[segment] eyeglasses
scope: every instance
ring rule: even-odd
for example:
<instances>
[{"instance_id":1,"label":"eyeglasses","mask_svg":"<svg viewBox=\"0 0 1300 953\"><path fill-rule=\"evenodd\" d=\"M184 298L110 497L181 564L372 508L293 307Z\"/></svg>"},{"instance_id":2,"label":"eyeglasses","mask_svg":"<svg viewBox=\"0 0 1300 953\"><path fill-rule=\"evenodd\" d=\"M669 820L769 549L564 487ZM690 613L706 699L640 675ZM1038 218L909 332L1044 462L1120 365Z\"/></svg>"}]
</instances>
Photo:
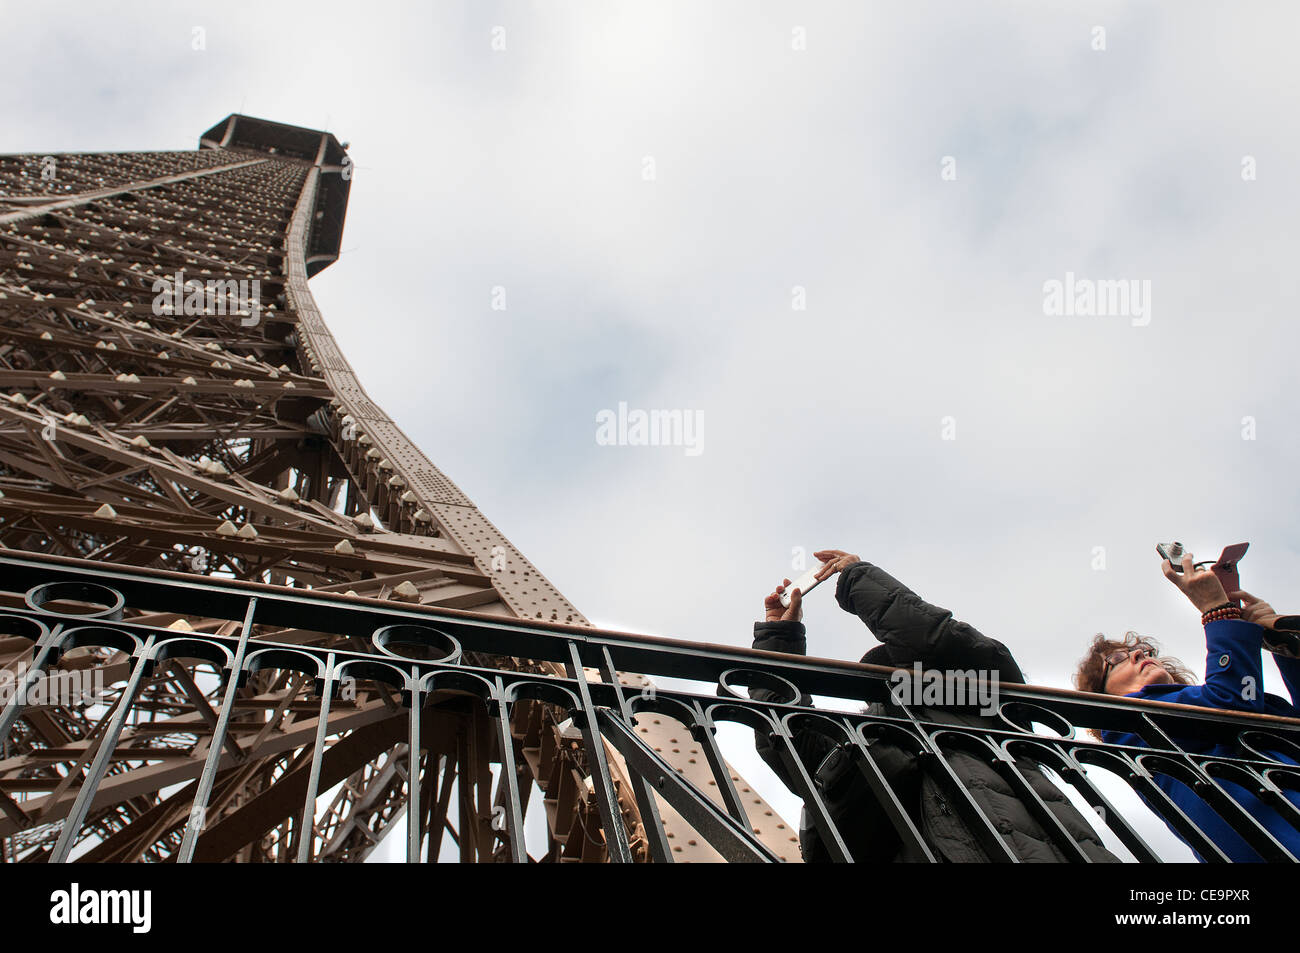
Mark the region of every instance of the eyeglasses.
<instances>
[{"instance_id":1,"label":"eyeglasses","mask_svg":"<svg viewBox=\"0 0 1300 953\"><path fill-rule=\"evenodd\" d=\"M1113 667L1130 658L1134 651L1142 650L1147 658L1156 658L1159 650L1154 646L1145 642L1140 642L1131 648L1113 651L1104 657L1105 665L1103 669L1100 685L1103 690L1110 671Z\"/></svg>"}]
</instances>

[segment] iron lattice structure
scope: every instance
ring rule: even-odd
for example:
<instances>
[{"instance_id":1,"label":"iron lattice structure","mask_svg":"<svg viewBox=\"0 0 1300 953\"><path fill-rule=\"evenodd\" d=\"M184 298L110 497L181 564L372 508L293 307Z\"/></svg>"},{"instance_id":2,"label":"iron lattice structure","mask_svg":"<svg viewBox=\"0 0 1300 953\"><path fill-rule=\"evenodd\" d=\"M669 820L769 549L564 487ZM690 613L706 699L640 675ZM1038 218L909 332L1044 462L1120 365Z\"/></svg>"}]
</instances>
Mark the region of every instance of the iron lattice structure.
<instances>
[{"instance_id":1,"label":"iron lattice structure","mask_svg":"<svg viewBox=\"0 0 1300 953\"><path fill-rule=\"evenodd\" d=\"M378 623L389 612L448 610L566 629L590 624L365 393L313 302L307 279L337 259L350 186L350 159L329 133L233 115L203 134L198 151L0 156L0 546L110 570L125 567L248 583L368 607L359 618ZM13 686L55 671L96 676L106 689L94 703L6 703L0 770L0 830L4 860L364 861L400 819L406 820L416 857L434 857L447 830L463 860L710 860L721 854L570 706L536 697L495 710L490 692L419 693L363 657L430 659L426 638L341 629L317 613L269 618L222 615L210 598L134 602L96 615L85 607L102 589L63 588L60 596L80 617L168 633L172 651L150 659L124 630L89 624L60 644L69 625L24 618L31 593L0 584L0 608L13 609L0 633L0 670ZM798 859L795 836L740 777L656 721L639 735L679 776L723 805L714 774L727 774L729 797L746 800L745 835L770 859ZM573 680L575 658L536 653L516 638L510 652L468 652L457 662L477 669ZM355 663L339 702L321 707L322 678L284 646ZM517 827L531 795L544 800L548 832L545 847L529 859ZM233 639L261 664L236 664L215 648ZM307 771L313 808L292 796ZM644 693L648 680L621 674L622 683ZM424 721L403 714L417 696ZM256 654L260 642L282 653Z\"/></svg>"}]
</instances>

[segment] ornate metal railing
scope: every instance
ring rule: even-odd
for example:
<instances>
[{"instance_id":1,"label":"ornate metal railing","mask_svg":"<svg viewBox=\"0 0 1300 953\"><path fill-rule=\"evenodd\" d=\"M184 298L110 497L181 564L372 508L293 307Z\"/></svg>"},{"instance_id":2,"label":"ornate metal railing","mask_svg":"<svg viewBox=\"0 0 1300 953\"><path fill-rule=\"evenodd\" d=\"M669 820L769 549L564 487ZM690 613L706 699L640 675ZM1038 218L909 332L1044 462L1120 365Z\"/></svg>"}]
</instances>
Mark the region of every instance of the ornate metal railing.
<instances>
[{"instance_id":1,"label":"ornate metal railing","mask_svg":"<svg viewBox=\"0 0 1300 953\"><path fill-rule=\"evenodd\" d=\"M251 837L283 838L281 859L309 861L322 834L318 797L381 747L394 753L388 767L406 790L407 861L436 859L450 797L448 773L421 752L490 745L500 770L493 804L475 806L488 824L462 823L458 837L490 840L496 859L526 862L524 815L529 795L520 766L552 734L530 737L524 712L545 705L573 739L576 794L592 803L610 860L637 860L628 836L626 798L635 798L650 860L671 861L674 852L659 823L659 803L669 803L725 860L774 861L774 853L756 837L716 737L717 726L733 722L770 735L831 856L847 862L852 854L792 741L797 731L817 730L850 750L878 803L905 845L934 858L913 818L874 759L870 742L883 736L911 751L951 799L992 860L1016 859L950 765L945 751L976 752L1004 776L1068 858L1088 859L1024 778L1015 761L1028 756L1073 789L1138 861L1160 860L1132 821L1114 807L1089 773L1108 772L1125 783L1207 859L1225 859L1217 846L1154 782L1163 773L1191 787L1266 860L1297 860L1223 790L1221 780L1245 785L1296 826L1300 815L1283 791L1300 789L1300 768L1274 759L1269 751L1300 757L1300 721L1018 685L999 685L996 715L977 726L923 720L905 703L890 716L865 714L863 703L890 699L890 670L885 668L157 571L141 571L41 555L0 555L0 646L29 645L28 662L0 714L0 837L16 837L36 825L63 824L44 860L96 859L99 841L116 835L95 823L108 812L131 812L132 787L119 781L121 764L151 764L181 791L183 822L143 828L162 845L154 859L219 860ZM15 757L19 728L32 714L21 691L79 656L78 664L105 666L115 689L82 715L99 721L75 750L37 744ZM638 737L637 719L651 716L678 720L713 772L708 790L692 785ZM280 744L286 758L260 798L244 805L220 803L221 780L237 770L254 735L259 745ZM625 672L702 683L712 690L629 689ZM1178 745L1184 737L1236 742L1237 757L1210 757ZM1084 729L1131 731L1148 743L1144 748L1103 744ZM257 694L248 687L269 672L288 673L278 695ZM179 679L181 659L211 665L214 678L206 691L191 671ZM843 700L842 709L794 704L804 694ZM748 698L745 686L774 689L780 702ZM563 678L526 664L520 659L563 666ZM611 770L609 751L618 753L630 782ZM173 694L150 689L165 682ZM177 747L157 743L165 733Z\"/></svg>"}]
</instances>

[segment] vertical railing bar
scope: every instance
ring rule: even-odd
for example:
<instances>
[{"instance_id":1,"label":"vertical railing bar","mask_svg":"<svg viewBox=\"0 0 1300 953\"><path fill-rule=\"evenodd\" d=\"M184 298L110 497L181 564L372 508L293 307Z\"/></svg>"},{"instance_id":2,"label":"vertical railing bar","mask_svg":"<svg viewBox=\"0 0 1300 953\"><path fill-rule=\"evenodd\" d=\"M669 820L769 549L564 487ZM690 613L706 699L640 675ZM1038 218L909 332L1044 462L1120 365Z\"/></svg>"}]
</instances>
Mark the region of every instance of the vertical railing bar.
<instances>
[{"instance_id":1,"label":"vertical railing bar","mask_svg":"<svg viewBox=\"0 0 1300 953\"><path fill-rule=\"evenodd\" d=\"M521 808L521 798L518 785L518 770L514 754L514 741L510 728L509 705L503 680L499 675L495 681L491 705L498 730L498 738L501 749L501 774L498 791L504 791L505 815L511 858L513 863L528 863L525 841L524 817Z\"/></svg>"},{"instance_id":2,"label":"vertical railing bar","mask_svg":"<svg viewBox=\"0 0 1300 953\"><path fill-rule=\"evenodd\" d=\"M253 596L249 599L222 706L209 748L199 786L193 802L189 821L176 857L176 863L187 863L192 862L200 832L204 826L206 811L224 745L224 739L233 710L243 670L245 658L258 602L257 597Z\"/></svg>"},{"instance_id":3,"label":"vertical railing bar","mask_svg":"<svg viewBox=\"0 0 1300 953\"><path fill-rule=\"evenodd\" d=\"M1285 794L1286 790L1298 790L1294 788L1283 788L1274 781L1271 776L1275 772L1271 769L1256 769L1256 773L1260 775L1265 785L1261 798L1296 828L1300 830L1300 810ZM1287 776L1293 773L1284 768L1277 773Z\"/></svg>"},{"instance_id":4,"label":"vertical railing bar","mask_svg":"<svg viewBox=\"0 0 1300 953\"><path fill-rule=\"evenodd\" d=\"M992 862L1020 863L1020 859L1011 849L980 807L947 760L940 747L929 732L922 729L927 753L926 760L939 767L938 777L931 776L935 782L945 789L954 799L956 807ZM940 730L949 731L951 727L946 725Z\"/></svg>"},{"instance_id":5,"label":"vertical railing bar","mask_svg":"<svg viewBox=\"0 0 1300 953\"><path fill-rule=\"evenodd\" d=\"M1297 858L1263 825L1220 785L1218 778L1208 772L1199 762L1188 759L1189 763L1198 769L1198 773L1206 779L1202 784L1208 793L1212 793L1212 798L1206 798L1200 791L1196 792L1209 807L1213 810L1267 862L1296 862ZM1249 771L1244 765L1236 765L1237 769Z\"/></svg>"},{"instance_id":6,"label":"vertical railing bar","mask_svg":"<svg viewBox=\"0 0 1300 953\"><path fill-rule=\"evenodd\" d=\"M204 695L198 689L192 677L180 661L171 659L169 667L177 683L198 713L210 727L215 728L218 718ZM227 735L225 741L226 747L235 758L242 759L245 754L235 738Z\"/></svg>"},{"instance_id":7,"label":"vertical railing bar","mask_svg":"<svg viewBox=\"0 0 1300 953\"><path fill-rule=\"evenodd\" d=\"M665 798L677 811L723 858L731 861L779 863L781 858L754 836L749 829L743 828L708 796L693 786L657 754L608 708L599 708L597 715L602 728L625 761L637 763Z\"/></svg>"},{"instance_id":8,"label":"vertical railing bar","mask_svg":"<svg viewBox=\"0 0 1300 953\"><path fill-rule=\"evenodd\" d=\"M35 647L35 657L32 665L21 680L16 683L14 693L5 706L4 712L0 717L0 745L7 744L11 730L21 713L22 701L27 695L28 690L44 673L55 645L63 633L63 623L57 623L54 628L39 640Z\"/></svg>"},{"instance_id":9,"label":"vertical railing bar","mask_svg":"<svg viewBox=\"0 0 1300 953\"><path fill-rule=\"evenodd\" d=\"M1165 741L1171 751L1186 755L1186 751L1169 735L1161 728L1149 712L1141 712L1141 720L1145 724L1157 735Z\"/></svg>"},{"instance_id":10,"label":"vertical railing bar","mask_svg":"<svg viewBox=\"0 0 1300 953\"><path fill-rule=\"evenodd\" d=\"M718 748L714 735L713 721L705 712L698 700L695 705L696 724L692 731L694 738L703 748L706 759L715 781L715 785L720 792L726 809L732 817L747 830L751 830L752 826L739 795L732 780L730 771Z\"/></svg>"},{"instance_id":11,"label":"vertical railing bar","mask_svg":"<svg viewBox=\"0 0 1300 953\"><path fill-rule=\"evenodd\" d=\"M1185 842L1193 841L1187 845L1211 862L1228 862L1229 858L1155 782L1146 767L1135 763L1134 770L1126 780L1137 796L1147 804L1155 814L1165 820Z\"/></svg>"},{"instance_id":12,"label":"vertical railing bar","mask_svg":"<svg viewBox=\"0 0 1300 953\"><path fill-rule=\"evenodd\" d=\"M658 803L648 782L630 765L626 765L629 777L645 830L652 863L673 863L672 851L668 844ZM635 715L623 691L607 645L601 645L600 669L603 677L613 688L623 720L630 725L634 724Z\"/></svg>"},{"instance_id":13,"label":"vertical railing bar","mask_svg":"<svg viewBox=\"0 0 1300 953\"><path fill-rule=\"evenodd\" d=\"M578 689L581 708L581 730L586 748L607 848L611 860L618 862L633 862L630 846L610 774L603 739L590 693L586 674L576 643L572 640L567 640L570 659L566 666Z\"/></svg>"},{"instance_id":14,"label":"vertical railing bar","mask_svg":"<svg viewBox=\"0 0 1300 953\"><path fill-rule=\"evenodd\" d=\"M328 730L328 724L335 678L335 653L331 652L327 654L324 682L322 687L317 729L313 748L312 759L302 813L301 836L298 847L297 862L302 863L310 862L314 847L315 833L315 810L319 787L324 745Z\"/></svg>"},{"instance_id":15,"label":"vertical railing bar","mask_svg":"<svg viewBox=\"0 0 1300 953\"><path fill-rule=\"evenodd\" d=\"M1091 863L1092 859L1054 813L1042 799L1020 770L1014 759L1006 749L1004 744L998 744L995 751L995 756L1004 769L1001 773L1022 803L1055 842L1057 847L1076 862ZM1044 774L1045 781L1052 782Z\"/></svg>"},{"instance_id":16,"label":"vertical railing bar","mask_svg":"<svg viewBox=\"0 0 1300 953\"><path fill-rule=\"evenodd\" d=\"M770 707L765 714L775 722L776 731L771 734L782 744L779 754L786 767L787 772L801 790L797 792L812 816L813 822L834 861L849 863L855 862L833 819L796 749L789 731L781 717L772 717L776 714Z\"/></svg>"},{"instance_id":17,"label":"vertical railing bar","mask_svg":"<svg viewBox=\"0 0 1300 953\"><path fill-rule=\"evenodd\" d=\"M413 666L408 675L411 682L410 695L408 758L407 823L408 832L407 843L407 863L419 863L423 815L420 795L421 745L421 724L424 693L420 686L418 668Z\"/></svg>"},{"instance_id":18,"label":"vertical railing bar","mask_svg":"<svg viewBox=\"0 0 1300 953\"><path fill-rule=\"evenodd\" d=\"M880 805L890 819L901 840L931 863L939 862L930 847L893 790L869 748L853 725L846 718L845 723L859 756L854 765L864 777Z\"/></svg>"},{"instance_id":19,"label":"vertical railing bar","mask_svg":"<svg viewBox=\"0 0 1300 953\"><path fill-rule=\"evenodd\" d=\"M1160 863L1160 858L1141 836L1088 777L1086 771L1080 765L1087 766L1087 762L1080 762L1068 751L1060 751L1068 766L1064 773L1065 778L1080 794L1095 812L1100 808L1102 821L1141 863ZM1103 770L1100 765L1090 765Z\"/></svg>"},{"instance_id":20,"label":"vertical railing bar","mask_svg":"<svg viewBox=\"0 0 1300 953\"><path fill-rule=\"evenodd\" d=\"M118 709L113 715L94 760L79 790L73 806L64 820L64 825L49 859L49 863L62 863L66 861L89 811L90 804L107 769L123 726L135 700L146 669L150 662L149 657L155 641L155 636L151 634L137 653L131 675L122 695Z\"/></svg>"}]
</instances>

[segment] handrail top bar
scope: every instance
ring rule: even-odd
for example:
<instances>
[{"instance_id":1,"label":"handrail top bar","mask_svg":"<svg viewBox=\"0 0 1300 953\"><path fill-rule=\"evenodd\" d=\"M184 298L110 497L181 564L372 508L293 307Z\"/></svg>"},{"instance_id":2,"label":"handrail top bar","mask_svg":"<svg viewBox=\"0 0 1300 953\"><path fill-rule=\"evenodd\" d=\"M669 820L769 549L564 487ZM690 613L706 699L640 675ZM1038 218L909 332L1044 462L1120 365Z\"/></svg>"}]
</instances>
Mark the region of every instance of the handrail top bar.
<instances>
[{"instance_id":1,"label":"handrail top bar","mask_svg":"<svg viewBox=\"0 0 1300 953\"><path fill-rule=\"evenodd\" d=\"M911 667L896 667L772 651L725 644L694 641L550 621L509 617L461 609L396 602L365 596L353 596L313 589L293 589L264 583L215 577L204 577L199 581L191 574L145 567L108 566L98 561L48 554L0 550L0 566L19 565L60 567L72 571L89 571L108 581L115 576L147 577L155 581L193 587L226 590L231 594L285 602L312 600L334 603L341 609L381 609L388 613L446 619L501 628L530 629L573 638L584 642L603 639L657 647L684 649L798 664L850 674L862 673L887 675L897 671L911 671ZM1196 706L1016 682L1014 688L1087 703L1123 701L1126 706L1156 710L1202 714L1215 710L1237 718L1300 728L1300 719L1267 714Z\"/></svg>"}]
</instances>

